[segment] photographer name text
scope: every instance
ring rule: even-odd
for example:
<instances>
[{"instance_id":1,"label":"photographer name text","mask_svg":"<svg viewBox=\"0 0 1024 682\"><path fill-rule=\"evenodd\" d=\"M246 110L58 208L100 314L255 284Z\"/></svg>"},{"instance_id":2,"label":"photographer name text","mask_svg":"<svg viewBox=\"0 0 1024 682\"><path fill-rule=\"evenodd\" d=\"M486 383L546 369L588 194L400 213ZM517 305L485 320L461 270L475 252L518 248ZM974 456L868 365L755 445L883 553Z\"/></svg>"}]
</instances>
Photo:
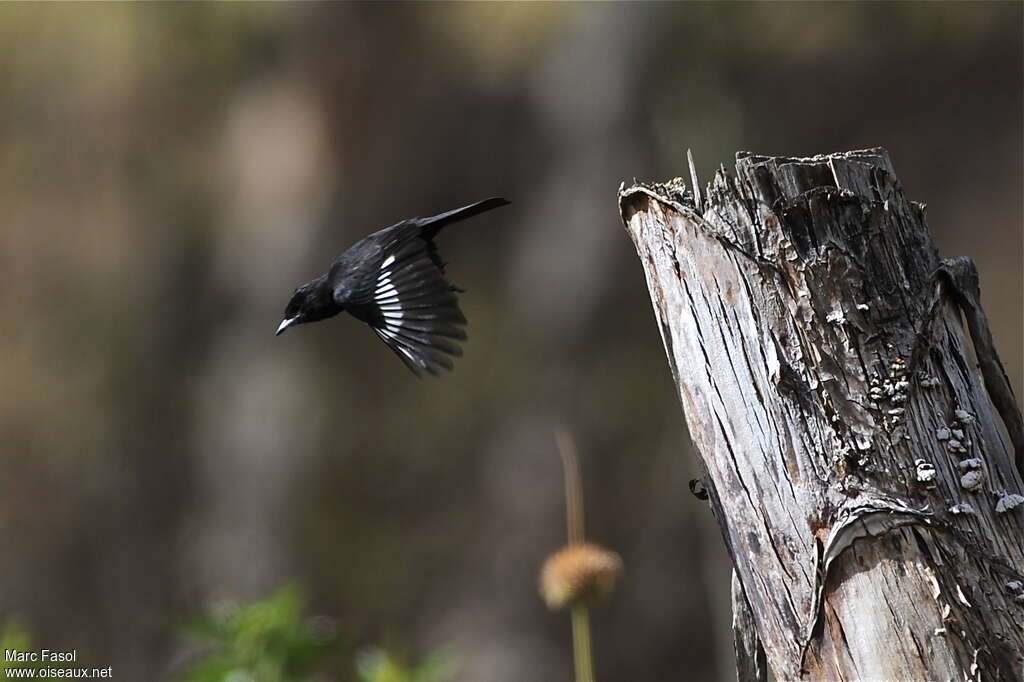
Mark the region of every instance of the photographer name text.
<instances>
[{"instance_id":1,"label":"photographer name text","mask_svg":"<svg viewBox=\"0 0 1024 682\"><path fill-rule=\"evenodd\" d=\"M78 658L77 650L54 650L48 649L32 650L4 649L3 664L3 679L27 678L41 679L56 678L113 678L112 665L103 668L75 667L69 665L77 662ZM11 664L25 664L26 667L13 667ZM47 664L56 665L60 667L41 667Z\"/></svg>"},{"instance_id":2,"label":"photographer name text","mask_svg":"<svg viewBox=\"0 0 1024 682\"><path fill-rule=\"evenodd\" d=\"M6 662L51 662L55 663L60 662L75 662L77 659L77 650L63 651L56 651L47 649L43 649L38 651L21 651L14 649L5 649L4 656Z\"/></svg>"}]
</instances>

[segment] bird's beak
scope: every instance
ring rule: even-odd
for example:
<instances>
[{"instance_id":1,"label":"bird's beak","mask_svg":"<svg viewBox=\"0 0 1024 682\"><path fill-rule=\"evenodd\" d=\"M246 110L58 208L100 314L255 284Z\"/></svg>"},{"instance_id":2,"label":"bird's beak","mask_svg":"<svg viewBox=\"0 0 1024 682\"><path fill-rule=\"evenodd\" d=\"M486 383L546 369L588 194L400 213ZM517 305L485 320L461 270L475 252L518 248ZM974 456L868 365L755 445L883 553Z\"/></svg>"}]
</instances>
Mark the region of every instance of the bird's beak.
<instances>
[{"instance_id":1,"label":"bird's beak","mask_svg":"<svg viewBox=\"0 0 1024 682\"><path fill-rule=\"evenodd\" d=\"M280 324L274 336L279 335L285 331L288 327L295 323L298 318L296 315L296 317L288 318L284 319Z\"/></svg>"}]
</instances>

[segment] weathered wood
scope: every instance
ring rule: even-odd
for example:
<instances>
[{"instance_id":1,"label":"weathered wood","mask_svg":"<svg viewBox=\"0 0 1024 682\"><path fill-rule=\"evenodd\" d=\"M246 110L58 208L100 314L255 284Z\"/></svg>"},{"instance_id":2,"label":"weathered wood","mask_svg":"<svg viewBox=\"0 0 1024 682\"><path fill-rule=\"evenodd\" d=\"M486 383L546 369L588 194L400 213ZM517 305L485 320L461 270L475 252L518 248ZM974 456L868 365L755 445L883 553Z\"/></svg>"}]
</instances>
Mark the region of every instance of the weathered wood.
<instances>
[{"instance_id":1,"label":"weathered wood","mask_svg":"<svg viewBox=\"0 0 1024 682\"><path fill-rule=\"evenodd\" d=\"M940 262L926 226L924 205L906 200L885 150L877 149L801 159L738 154L734 178L722 167L706 191L701 212L681 180L620 190L620 209L645 271L654 310L688 424L708 473L708 493L776 679L961 680L1024 680L1024 489L1013 457L1021 420L1008 383L999 384L999 365L975 291L962 291L962 261Z\"/></svg>"},{"instance_id":2,"label":"weathered wood","mask_svg":"<svg viewBox=\"0 0 1024 682\"><path fill-rule=\"evenodd\" d=\"M731 589L733 616L732 621L737 682L767 682L768 677L767 672L766 655L757 635L752 611L748 602L738 575L734 569L732 574Z\"/></svg>"}]
</instances>

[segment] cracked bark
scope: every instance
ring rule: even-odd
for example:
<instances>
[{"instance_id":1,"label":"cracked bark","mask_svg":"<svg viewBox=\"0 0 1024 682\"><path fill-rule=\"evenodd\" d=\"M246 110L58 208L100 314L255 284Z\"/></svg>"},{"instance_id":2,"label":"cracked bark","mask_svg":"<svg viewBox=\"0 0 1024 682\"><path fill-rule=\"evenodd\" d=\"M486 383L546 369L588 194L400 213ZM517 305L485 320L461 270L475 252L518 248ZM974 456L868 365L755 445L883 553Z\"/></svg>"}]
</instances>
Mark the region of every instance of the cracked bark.
<instances>
[{"instance_id":1,"label":"cracked bark","mask_svg":"<svg viewBox=\"0 0 1024 682\"><path fill-rule=\"evenodd\" d=\"M732 574L731 588L732 594L734 648L736 662L736 674L737 682L767 682L767 669L765 652L757 636L750 606L744 593L742 584L735 569Z\"/></svg>"},{"instance_id":2,"label":"cracked bark","mask_svg":"<svg viewBox=\"0 0 1024 682\"><path fill-rule=\"evenodd\" d=\"M1014 457L1021 458L1021 416L998 360L978 298L976 271L966 259L940 261L926 226L924 206L906 199L885 150L877 149L800 159L738 154L734 176L721 168L705 191L700 211L681 179L662 184L637 184L619 191L620 211L641 260L666 352L690 430L708 473L707 490L740 583L734 593L745 599L776 679L953 680L1024 680L1024 490ZM740 663L756 680L756 641L738 632L737 647L749 652Z\"/></svg>"}]
</instances>

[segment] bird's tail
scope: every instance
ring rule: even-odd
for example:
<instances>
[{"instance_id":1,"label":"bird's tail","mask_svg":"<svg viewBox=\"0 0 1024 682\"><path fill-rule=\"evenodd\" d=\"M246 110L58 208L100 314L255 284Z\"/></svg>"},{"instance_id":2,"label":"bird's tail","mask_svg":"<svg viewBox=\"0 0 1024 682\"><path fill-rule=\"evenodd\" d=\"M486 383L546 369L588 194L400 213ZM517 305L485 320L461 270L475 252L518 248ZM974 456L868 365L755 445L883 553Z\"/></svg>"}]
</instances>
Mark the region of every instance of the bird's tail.
<instances>
[{"instance_id":1,"label":"bird's tail","mask_svg":"<svg viewBox=\"0 0 1024 682\"><path fill-rule=\"evenodd\" d=\"M422 236L429 240L433 238L441 229L447 225L511 203L502 197L492 197L466 206L430 217L418 219Z\"/></svg>"}]
</instances>

